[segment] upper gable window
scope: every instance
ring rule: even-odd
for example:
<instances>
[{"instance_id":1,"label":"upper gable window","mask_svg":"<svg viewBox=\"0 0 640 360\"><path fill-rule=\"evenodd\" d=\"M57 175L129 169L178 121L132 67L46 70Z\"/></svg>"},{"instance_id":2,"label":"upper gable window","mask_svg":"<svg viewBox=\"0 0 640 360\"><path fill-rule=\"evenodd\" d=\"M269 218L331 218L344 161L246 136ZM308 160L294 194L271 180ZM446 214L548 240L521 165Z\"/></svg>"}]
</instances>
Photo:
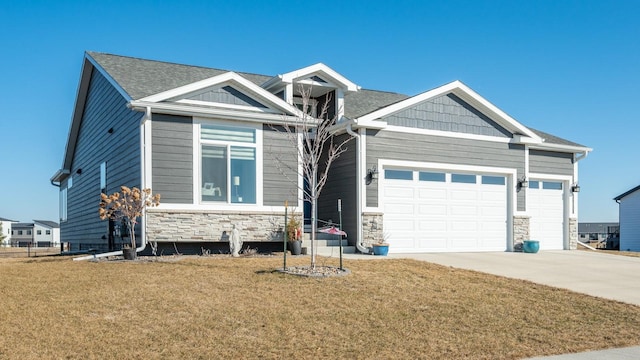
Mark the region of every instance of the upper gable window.
<instances>
[{"instance_id":1,"label":"upper gable window","mask_svg":"<svg viewBox=\"0 0 640 360\"><path fill-rule=\"evenodd\" d=\"M317 109L318 101L314 99L309 99L307 106L306 113L306 114L315 118L317 117ZM303 98L299 97L295 97L293 100L294 104L299 110L304 111L306 111L304 109Z\"/></svg>"}]
</instances>

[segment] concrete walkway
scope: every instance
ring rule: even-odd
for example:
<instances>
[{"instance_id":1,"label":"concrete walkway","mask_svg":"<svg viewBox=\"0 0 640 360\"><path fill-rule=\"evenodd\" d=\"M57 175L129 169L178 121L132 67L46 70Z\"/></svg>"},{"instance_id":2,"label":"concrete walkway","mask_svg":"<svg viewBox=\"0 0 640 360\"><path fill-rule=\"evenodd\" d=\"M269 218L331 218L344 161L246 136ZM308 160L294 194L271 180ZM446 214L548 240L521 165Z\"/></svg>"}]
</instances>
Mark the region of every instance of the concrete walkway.
<instances>
[{"instance_id":1,"label":"concrete walkway","mask_svg":"<svg viewBox=\"0 0 640 360\"><path fill-rule=\"evenodd\" d=\"M525 280L612 300L619 301L640 306L640 257L631 257L586 251L544 251L534 254L511 252L467 253L392 254L385 258L406 258L425 261L442 265L488 273L496 275ZM617 360L640 359L640 346L534 358L531 359L562 360L593 360L598 359ZM365 255L344 255L347 259L380 259L384 258Z\"/></svg>"}]
</instances>

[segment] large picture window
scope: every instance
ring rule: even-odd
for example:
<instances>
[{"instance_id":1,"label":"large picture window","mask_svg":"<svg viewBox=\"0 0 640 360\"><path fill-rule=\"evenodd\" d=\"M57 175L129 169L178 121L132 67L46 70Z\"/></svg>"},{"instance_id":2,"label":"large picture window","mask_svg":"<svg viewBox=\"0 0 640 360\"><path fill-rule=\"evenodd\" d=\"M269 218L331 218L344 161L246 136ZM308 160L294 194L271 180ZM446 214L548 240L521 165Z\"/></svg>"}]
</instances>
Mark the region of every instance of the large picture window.
<instances>
[{"instance_id":1,"label":"large picture window","mask_svg":"<svg viewBox=\"0 0 640 360\"><path fill-rule=\"evenodd\" d=\"M202 124L200 137L201 145L201 201L206 202L237 203L256 204L256 130L252 128L246 128L216 125Z\"/></svg>"}]
</instances>

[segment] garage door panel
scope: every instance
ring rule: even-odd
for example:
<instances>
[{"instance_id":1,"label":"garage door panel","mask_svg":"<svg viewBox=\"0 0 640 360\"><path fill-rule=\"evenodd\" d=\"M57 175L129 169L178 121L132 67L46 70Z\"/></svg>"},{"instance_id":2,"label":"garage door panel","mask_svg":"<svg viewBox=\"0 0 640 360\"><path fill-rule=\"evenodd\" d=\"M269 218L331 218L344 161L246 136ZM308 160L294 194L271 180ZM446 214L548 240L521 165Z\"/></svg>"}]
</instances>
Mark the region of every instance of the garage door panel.
<instances>
[{"instance_id":1,"label":"garage door panel","mask_svg":"<svg viewBox=\"0 0 640 360\"><path fill-rule=\"evenodd\" d=\"M469 190L459 190L453 189L450 191L450 195L449 199L454 201L457 200L469 201L470 200L477 200L478 195L477 191Z\"/></svg>"},{"instance_id":2,"label":"garage door panel","mask_svg":"<svg viewBox=\"0 0 640 360\"><path fill-rule=\"evenodd\" d=\"M418 229L423 232L421 236L429 236L429 234L440 232L447 232L447 222L445 219L439 220L424 220L420 219L418 223L419 223Z\"/></svg>"},{"instance_id":3,"label":"garage door panel","mask_svg":"<svg viewBox=\"0 0 640 360\"><path fill-rule=\"evenodd\" d=\"M477 231L478 227L477 222L473 221L454 221L450 221L450 223L449 230L456 232Z\"/></svg>"},{"instance_id":4,"label":"garage door panel","mask_svg":"<svg viewBox=\"0 0 640 360\"><path fill-rule=\"evenodd\" d=\"M414 171L412 180L383 179L384 229L389 234L390 252L461 251L506 250L506 242L507 193L505 184L492 184L451 182L451 175L447 175L444 182L442 175L439 181L430 181L426 178L420 178L418 172ZM475 174L474 179L482 179Z\"/></svg>"},{"instance_id":5,"label":"garage door panel","mask_svg":"<svg viewBox=\"0 0 640 360\"><path fill-rule=\"evenodd\" d=\"M527 197L528 211L530 215L530 238L539 241L541 250L559 250L564 248L564 207L563 190L553 188L549 189L542 186L543 182L539 181L540 188L532 188L528 189ZM552 183L557 185L559 183Z\"/></svg>"},{"instance_id":6,"label":"garage door panel","mask_svg":"<svg viewBox=\"0 0 640 360\"><path fill-rule=\"evenodd\" d=\"M409 187L393 186L386 186L384 190L384 193L385 197L397 198L410 199L414 198L414 189Z\"/></svg>"},{"instance_id":7,"label":"garage door panel","mask_svg":"<svg viewBox=\"0 0 640 360\"><path fill-rule=\"evenodd\" d=\"M475 217L477 215L478 211L477 207L475 205L471 206L467 205L451 205L449 214L452 216L471 216Z\"/></svg>"},{"instance_id":8,"label":"garage door panel","mask_svg":"<svg viewBox=\"0 0 640 360\"><path fill-rule=\"evenodd\" d=\"M425 189L423 188L418 190L418 198L420 199L437 200L445 200L447 197L447 190L445 189Z\"/></svg>"}]
</instances>

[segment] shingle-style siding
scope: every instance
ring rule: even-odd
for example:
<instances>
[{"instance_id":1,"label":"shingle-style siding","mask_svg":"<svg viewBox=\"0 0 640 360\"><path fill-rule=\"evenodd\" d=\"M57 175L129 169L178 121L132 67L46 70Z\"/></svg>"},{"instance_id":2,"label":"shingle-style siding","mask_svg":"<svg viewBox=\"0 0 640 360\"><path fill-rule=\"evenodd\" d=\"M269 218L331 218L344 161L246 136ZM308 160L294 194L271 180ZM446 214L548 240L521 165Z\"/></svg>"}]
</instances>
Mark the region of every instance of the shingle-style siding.
<instances>
[{"instance_id":1,"label":"shingle-style siding","mask_svg":"<svg viewBox=\"0 0 640 360\"><path fill-rule=\"evenodd\" d=\"M574 168L573 163L573 153L565 153L546 151L534 150L530 150L529 155L529 171L533 173L551 174L558 175L573 175Z\"/></svg>"},{"instance_id":2,"label":"shingle-style siding","mask_svg":"<svg viewBox=\"0 0 640 360\"><path fill-rule=\"evenodd\" d=\"M480 166L507 168L517 169L518 176L524 175L524 146L505 143L456 138L454 142L453 138L396 132L368 130L366 140L366 163L367 170L378 164L378 159L399 160ZM378 207L378 179L366 187L366 202L368 207ZM518 210L524 210L524 192L517 193Z\"/></svg>"},{"instance_id":3,"label":"shingle-style siding","mask_svg":"<svg viewBox=\"0 0 640 360\"><path fill-rule=\"evenodd\" d=\"M283 128L278 127L274 129L267 125L263 125L263 147L264 151L263 160L263 202L265 206L283 206L285 199L291 204L297 204L298 195L297 177L297 151L292 141Z\"/></svg>"},{"instance_id":4,"label":"shingle-style siding","mask_svg":"<svg viewBox=\"0 0 640 360\"><path fill-rule=\"evenodd\" d=\"M351 139L346 145L346 151L339 156L331 165L328 179L321 193L318 203L318 218L325 221L330 220L337 224L339 220L339 215L337 209L337 199L341 199L342 205L342 211L343 229L347 234L347 239L350 245L354 245L358 234L357 221L359 215L357 212L357 184L356 171L357 167L356 154L356 139ZM339 136L334 139L334 143L338 144L351 136L345 134ZM325 163L324 158L321 164ZM320 168L324 169L324 165Z\"/></svg>"},{"instance_id":5,"label":"shingle-style siding","mask_svg":"<svg viewBox=\"0 0 640 360\"><path fill-rule=\"evenodd\" d=\"M619 211L620 233L620 251L640 251L640 189L620 199Z\"/></svg>"},{"instance_id":6,"label":"shingle-style siding","mask_svg":"<svg viewBox=\"0 0 640 360\"><path fill-rule=\"evenodd\" d=\"M152 189L154 193L161 194L161 203L170 203L193 204L193 123L191 117L161 114L152 114Z\"/></svg>"},{"instance_id":7,"label":"shingle-style siding","mask_svg":"<svg viewBox=\"0 0 640 360\"><path fill-rule=\"evenodd\" d=\"M433 130L465 133L490 136L503 137L511 137L511 133L461 99L453 94L447 94L420 103L410 108L403 110L383 119L390 125Z\"/></svg>"},{"instance_id":8,"label":"shingle-style siding","mask_svg":"<svg viewBox=\"0 0 640 360\"><path fill-rule=\"evenodd\" d=\"M126 101L119 93L99 72L94 70L92 75L71 168L73 183L68 192L68 219L60 224L61 241L72 242L72 249L95 247L107 248L108 222L99 220L98 207L100 199L100 166L102 162L107 162L106 182L108 194L119 191L121 185L140 187L140 132L139 125L143 114L127 108ZM113 127L113 133L108 131ZM61 185L66 186L66 181Z\"/></svg>"},{"instance_id":9,"label":"shingle-style siding","mask_svg":"<svg viewBox=\"0 0 640 360\"><path fill-rule=\"evenodd\" d=\"M187 97L188 99L201 101L223 103L237 105L249 106L263 108L268 108L264 105L232 87L227 85L221 87L210 89L193 94Z\"/></svg>"}]
</instances>

